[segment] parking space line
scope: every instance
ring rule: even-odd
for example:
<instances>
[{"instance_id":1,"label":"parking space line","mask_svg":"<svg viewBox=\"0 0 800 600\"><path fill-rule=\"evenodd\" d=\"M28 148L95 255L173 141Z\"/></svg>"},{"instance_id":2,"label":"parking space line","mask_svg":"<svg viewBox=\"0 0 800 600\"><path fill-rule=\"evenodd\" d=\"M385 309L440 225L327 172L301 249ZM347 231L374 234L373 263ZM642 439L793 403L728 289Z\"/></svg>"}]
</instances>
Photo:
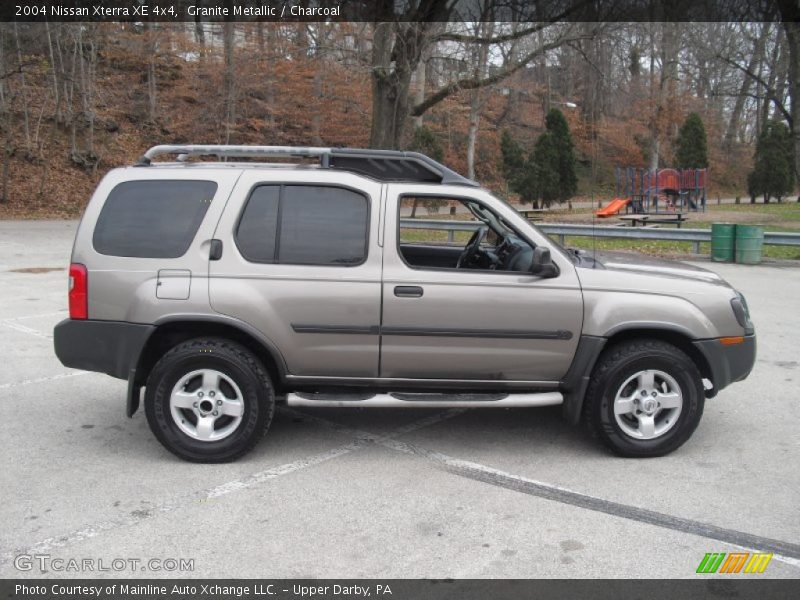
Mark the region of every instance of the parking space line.
<instances>
[{"instance_id":1,"label":"parking space line","mask_svg":"<svg viewBox=\"0 0 800 600\"><path fill-rule=\"evenodd\" d=\"M63 373L51 376L33 379L23 380L23 381L0 384L0 390L4 390L17 387L46 382L67 378L90 374L90 371L73 371L71 372Z\"/></svg>"},{"instance_id":2,"label":"parking space line","mask_svg":"<svg viewBox=\"0 0 800 600\"><path fill-rule=\"evenodd\" d=\"M13 322L23 320L41 318L55 316L66 316L68 311L65 309L58 311L28 315L6 318L2 321L9 322Z\"/></svg>"},{"instance_id":3,"label":"parking space line","mask_svg":"<svg viewBox=\"0 0 800 600\"><path fill-rule=\"evenodd\" d=\"M248 489L272 479L293 473L331 460L376 443L386 442L397 436L406 434L432 425L464 412L461 410L439 412L393 430L387 434L377 435L366 432L358 432L350 437L356 438L351 442L326 451L258 472L245 477L216 486L181 496L174 500L145 511L135 511L123 518L99 522L64 535L54 536L38 542L24 549L0 551L0 566L9 565L18 554L41 554L85 540L96 537L104 532L135 525L161 514L170 513L199 503L208 502L232 493Z\"/></svg>"},{"instance_id":4,"label":"parking space line","mask_svg":"<svg viewBox=\"0 0 800 600\"><path fill-rule=\"evenodd\" d=\"M24 333L45 339L51 340L53 337L52 335L43 333L35 329L7 320L4 320L0 321L0 325L1 324L11 329Z\"/></svg>"},{"instance_id":5,"label":"parking space line","mask_svg":"<svg viewBox=\"0 0 800 600\"><path fill-rule=\"evenodd\" d=\"M746 549L761 552L772 552L776 560L800 567L800 545L788 542L746 533L616 502L577 492L555 485L526 478L477 463L456 458L394 439L386 439L376 435L375 442L395 451L421 457L438 464L442 469L458 476L533 496L651 525L719 541ZM340 433L363 437L370 434L316 416L297 412L302 416Z\"/></svg>"}]
</instances>

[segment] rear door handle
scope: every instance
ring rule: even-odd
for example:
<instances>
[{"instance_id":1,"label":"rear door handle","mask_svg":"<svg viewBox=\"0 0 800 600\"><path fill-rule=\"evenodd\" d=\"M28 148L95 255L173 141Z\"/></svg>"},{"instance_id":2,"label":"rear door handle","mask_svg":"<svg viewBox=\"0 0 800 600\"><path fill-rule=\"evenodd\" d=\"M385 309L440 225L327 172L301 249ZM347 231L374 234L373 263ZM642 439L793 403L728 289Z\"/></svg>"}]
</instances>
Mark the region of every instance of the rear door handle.
<instances>
[{"instance_id":1,"label":"rear door handle","mask_svg":"<svg viewBox=\"0 0 800 600\"><path fill-rule=\"evenodd\" d=\"M210 239L209 260L214 261L220 260L222 256L223 248L223 244L221 240L217 239Z\"/></svg>"},{"instance_id":2,"label":"rear door handle","mask_svg":"<svg viewBox=\"0 0 800 600\"><path fill-rule=\"evenodd\" d=\"M394 295L398 297L405 298L415 298L423 296L423 288L419 286L396 286L394 289Z\"/></svg>"}]
</instances>

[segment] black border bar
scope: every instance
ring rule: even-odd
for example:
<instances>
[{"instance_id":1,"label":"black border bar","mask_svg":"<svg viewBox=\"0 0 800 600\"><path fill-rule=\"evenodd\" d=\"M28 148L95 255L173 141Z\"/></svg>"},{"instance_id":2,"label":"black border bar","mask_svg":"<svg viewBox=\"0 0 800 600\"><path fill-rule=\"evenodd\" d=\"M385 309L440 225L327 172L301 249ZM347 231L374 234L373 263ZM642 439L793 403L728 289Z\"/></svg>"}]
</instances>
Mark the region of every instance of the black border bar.
<instances>
[{"instance_id":1,"label":"black border bar","mask_svg":"<svg viewBox=\"0 0 800 600\"><path fill-rule=\"evenodd\" d=\"M35 22L183 22L200 21L279 22L377 22L390 21L413 22L472 22L484 20L525 23L553 21L572 22L633 22L696 21L715 22L780 20L779 4L791 3L795 0L495 0L491 10L485 10L483 0L1 0L0 5L0 22L20 21Z\"/></svg>"},{"instance_id":2,"label":"black border bar","mask_svg":"<svg viewBox=\"0 0 800 600\"><path fill-rule=\"evenodd\" d=\"M703 598L727 598L767 600L796 598L797 580L772 580L757 576L740 575L726 578L701 575L689 580L477 580L341 579L319 580L299 580L163 579L50 579L0 580L0 597L4 600L41 600L57 598L64 600L187 600L306 600L432 600L521 600L525 599L618 600L629 598L645 598L649 600ZM202 590L219 590L227 587L247 591L242 593L209 593ZM16 586L38 587L44 593L21 593ZM68 593L84 588L86 592ZM364 588L371 592L368 596L363 593ZM184 593L178 593L175 589L183 589Z\"/></svg>"}]
</instances>

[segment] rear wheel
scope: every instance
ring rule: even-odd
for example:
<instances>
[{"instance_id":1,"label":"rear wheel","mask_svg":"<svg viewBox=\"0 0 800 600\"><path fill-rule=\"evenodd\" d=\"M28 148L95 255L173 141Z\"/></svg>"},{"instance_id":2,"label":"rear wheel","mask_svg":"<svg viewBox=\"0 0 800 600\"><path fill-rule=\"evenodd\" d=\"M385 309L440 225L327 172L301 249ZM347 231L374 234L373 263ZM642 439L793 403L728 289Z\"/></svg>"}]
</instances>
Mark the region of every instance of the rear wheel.
<instances>
[{"instance_id":1,"label":"rear wheel","mask_svg":"<svg viewBox=\"0 0 800 600\"><path fill-rule=\"evenodd\" d=\"M181 458L196 462L224 462L237 459L252 449L266 432L273 417L275 404L273 388L268 375L260 361L247 349L239 344L222 339L210 338L191 340L178 345L164 355L154 367L147 381L145 405L148 422L157 439L169 450Z\"/></svg>"},{"instance_id":2,"label":"rear wheel","mask_svg":"<svg viewBox=\"0 0 800 600\"><path fill-rule=\"evenodd\" d=\"M617 454L629 457L648 457L665 455L680 447L692 434L699 423L704 407L704 393L701 376L693 361L677 347L657 340L637 340L618 344L606 350L599 360L588 389L586 399L587 419L604 443Z\"/></svg>"}]
</instances>

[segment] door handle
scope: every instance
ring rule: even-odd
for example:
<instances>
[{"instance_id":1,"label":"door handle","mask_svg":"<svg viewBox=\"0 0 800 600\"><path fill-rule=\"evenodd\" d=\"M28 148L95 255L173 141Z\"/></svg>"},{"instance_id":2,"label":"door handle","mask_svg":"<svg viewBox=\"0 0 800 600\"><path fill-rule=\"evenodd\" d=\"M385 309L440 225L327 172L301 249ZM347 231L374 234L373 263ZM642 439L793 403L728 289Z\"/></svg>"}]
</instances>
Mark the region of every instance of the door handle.
<instances>
[{"instance_id":1,"label":"door handle","mask_svg":"<svg viewBox=\"0 0 800 600\"><path fill-rule=\"evenodd\" d=\"M394 294L396 297L407 298L417 298L423 296L423 288L419 286L396 286L394 289Z\"/></svg>"},{"instance_id":2,"label":"door handle","mask_svg":"<svg viewBox=\"0 0 800 600\"><path fill-rule=\"evenodd\" d=\"M222 258L223 245L222 241L218 239L210 239L209 260L214 261L220 260L221 256Z\"/></svg>"}]
</instances>

